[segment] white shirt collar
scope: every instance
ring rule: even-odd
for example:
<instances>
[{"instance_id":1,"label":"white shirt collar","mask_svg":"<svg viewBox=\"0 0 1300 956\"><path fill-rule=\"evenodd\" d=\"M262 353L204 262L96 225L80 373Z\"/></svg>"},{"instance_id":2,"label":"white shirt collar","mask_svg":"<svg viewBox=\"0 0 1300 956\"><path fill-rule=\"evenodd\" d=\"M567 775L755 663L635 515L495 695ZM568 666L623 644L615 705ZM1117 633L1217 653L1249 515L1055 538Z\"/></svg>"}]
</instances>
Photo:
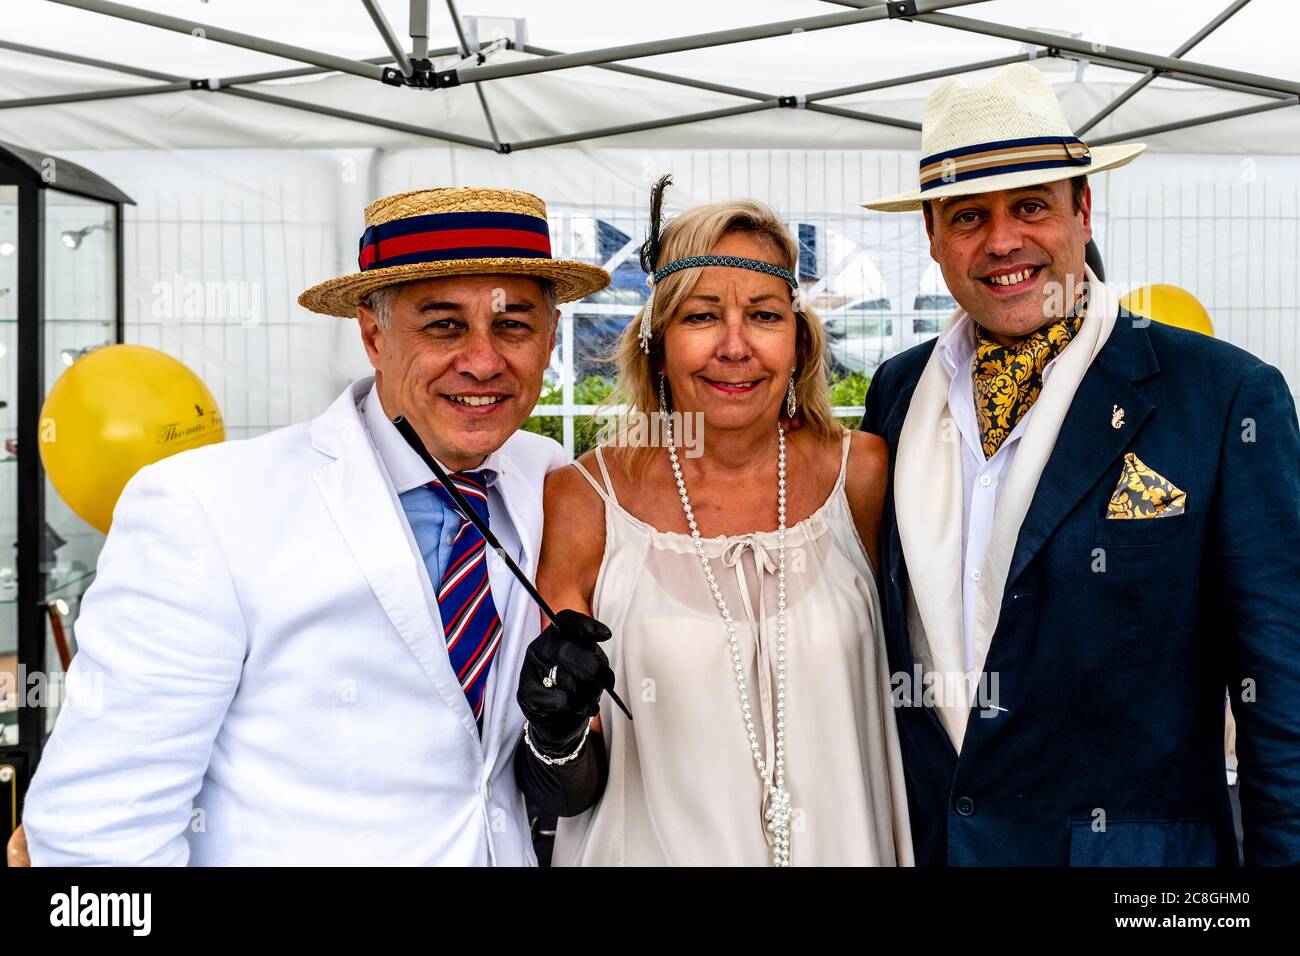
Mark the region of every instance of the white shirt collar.
<instances>
[{"instance_id":1,"label":"white shirt collar","mask_svg":"<svg viewBox=\"0 0 1300 956\"><path fill-rule=\"evenodd\" d=\"M362 417L373 444L399 495L414 488L427 484L434 479L433 472L409 445L387 417L377 393L377 387L373 384L363 400ZM490 454L475 470L487 471L486 479L489 486L493 485L503 470L503 457L498 449ZM438 461L445 471L453 471Z\"/></svg>"},{"instance_id":2,"label":"white shirt collar","mask_svg":"<svg viewBox=\"0 0 1300 956\"><path fill-rule=\"evenodd\" d=\"M962 312L954 323L946 331L941 334L936 345L940 357L951 379L959 369L971 370L975 348L973 329L973 322L968 313Z\"/></svg>"}]
</instances>

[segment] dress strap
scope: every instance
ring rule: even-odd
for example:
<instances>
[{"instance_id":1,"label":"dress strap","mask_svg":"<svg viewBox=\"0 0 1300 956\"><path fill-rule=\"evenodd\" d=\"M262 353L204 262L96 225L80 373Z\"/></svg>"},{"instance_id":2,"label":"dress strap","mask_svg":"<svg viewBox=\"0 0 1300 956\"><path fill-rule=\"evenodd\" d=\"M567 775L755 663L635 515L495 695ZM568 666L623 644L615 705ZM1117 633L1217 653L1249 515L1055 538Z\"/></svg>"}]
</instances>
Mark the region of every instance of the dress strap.
<instances>
[{"instance_id":1,"label":"dress strap","mask_svg":"<svg viewBox=\"0 0 1300 956\"><path fill-rule=\"evenodd\" d=\"M851 446L853 432L845 428L842 445L842 459L838 477L834 490L837 491L843 488L846 480L847 470L847 463Z\"/></svg>"},{"instance_id":2,"label":"dress strap","mask_svg":"<svg viewBox=\"0 0 1300 956\"><path fill-rule=\"evenodd\" d=\"M603 456L602 446L598 444L595 448L595 454L605 485L608 490L609 499L617 505L617 500L613 482L606 465Z\"/></svg>"},{"instance_id":3,"label":"dress strap","mask_svg":"<svg viewBox=\"0 0 1300 956\"><path fill-rule=\"evenodd\" d=\"M579 460L575 459L572 463L605 502L617 506L618 502L614 493L612 481L602 457L600 447L596 446L595 451L599 467L604 480L604 484L597 480Z\"/></svg>"}]
</instances>

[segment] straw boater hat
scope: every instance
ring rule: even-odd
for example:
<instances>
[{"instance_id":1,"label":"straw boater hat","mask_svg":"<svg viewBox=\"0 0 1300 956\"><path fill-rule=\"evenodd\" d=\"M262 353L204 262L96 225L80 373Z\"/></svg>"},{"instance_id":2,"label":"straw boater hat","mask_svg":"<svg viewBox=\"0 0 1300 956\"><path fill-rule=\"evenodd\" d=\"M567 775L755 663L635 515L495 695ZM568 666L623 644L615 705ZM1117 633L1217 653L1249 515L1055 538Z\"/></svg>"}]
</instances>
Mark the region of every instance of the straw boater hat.
<instances>
[{"instance_id":1,"label":"straw boater hat","mask_svg":"<svg viewBox=\"0 0 1300 956\"><path fill-rule=\"evenodd\" d=\"M1069 127L1053 88L1033 65L1017 64L1000 70L982 84L966 86L953 79L941 83L929 96L922 125L920 189L861 203L869 209L888 212L920 210L924 201L1037 185L1127 165L1147 148L1143 143L1108 145L1090 149Z\"/></svg>"},{"instance_id":2,"label":"straw boater hat","mask_svg":"<svg viewBox=\"0 0 1300 956\"><path fill-rule=\"evenodd\" d=\"M509 275L535 277L553 281L559 302L575 301L605 287L611 279L606 271L590 263L552 258L545 205L538 197L518 190L453 187L420 190L392 195L372 202L365 210L365 229L360 241L359 272L320 283L299 295L298 304L315 312L344 317L355 316L357 304L374 291L396 283L459 275Z\"/></svg>"}]
</instances>

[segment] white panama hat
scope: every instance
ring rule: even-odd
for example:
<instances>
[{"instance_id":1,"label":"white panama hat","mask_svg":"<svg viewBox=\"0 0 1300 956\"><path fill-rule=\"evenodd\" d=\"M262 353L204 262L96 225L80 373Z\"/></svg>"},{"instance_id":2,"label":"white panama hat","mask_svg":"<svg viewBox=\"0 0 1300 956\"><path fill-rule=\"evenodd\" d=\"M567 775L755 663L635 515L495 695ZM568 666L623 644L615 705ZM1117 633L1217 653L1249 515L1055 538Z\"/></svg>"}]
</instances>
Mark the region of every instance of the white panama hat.
<instances>
[{"instance_id":1,"label":"white panama hat","mask_svg":"<svg viewBox=\"0 0 1300 956\"><path fill-rule=\"evenodd\" d=\"M983 83L967 86L955 79L946 80L930 93L923 121L919 189L861 203L869 209L888 212L921 210L923 201L1037 185L1124 166L1146 149L1145 143L1119 144L1089 148L1070 128L1053 89L1037 68L1024 62L1000 70Z\"/></svg>"}]
</instances>

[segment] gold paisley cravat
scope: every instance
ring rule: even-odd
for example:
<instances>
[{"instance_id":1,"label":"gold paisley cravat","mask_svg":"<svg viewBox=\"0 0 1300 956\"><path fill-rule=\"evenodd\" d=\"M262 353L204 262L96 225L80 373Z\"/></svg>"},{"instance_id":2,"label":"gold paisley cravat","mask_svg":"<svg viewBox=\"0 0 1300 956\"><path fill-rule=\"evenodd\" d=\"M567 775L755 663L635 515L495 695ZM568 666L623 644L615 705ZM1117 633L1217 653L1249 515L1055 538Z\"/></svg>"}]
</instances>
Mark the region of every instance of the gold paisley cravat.
<instances>
[{"instance_id":1,"label":"gold paisley cravat","mask_svg":"<svg viewBox=\"0 0 1300 956\"><path fill-rule=\"evenodd\" d=\"M975 402L983 450L987 460L991 458L1036 400L1041 390L1043 370L1069 343L1078 333L1084 317L1083 299L1071 314L1039 329L1012 345L1002 345L986 333L978 324L974 323L976 347L973 362L973 378Z\"/></svg>"}]
</instances>

